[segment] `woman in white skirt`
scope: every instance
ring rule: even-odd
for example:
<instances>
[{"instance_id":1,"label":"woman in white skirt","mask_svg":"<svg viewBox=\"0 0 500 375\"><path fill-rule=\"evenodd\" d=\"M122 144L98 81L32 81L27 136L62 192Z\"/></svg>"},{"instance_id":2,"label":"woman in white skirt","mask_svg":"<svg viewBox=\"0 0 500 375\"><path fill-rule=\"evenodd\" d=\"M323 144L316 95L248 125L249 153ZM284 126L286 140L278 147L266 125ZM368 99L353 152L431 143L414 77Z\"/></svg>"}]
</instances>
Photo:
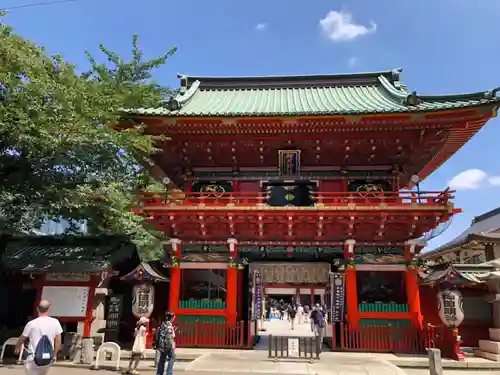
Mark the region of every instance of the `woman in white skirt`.
<instances>
[{"instance_id":1,"label":"woman in white skirt","mask_svg":"<svg viewBox=\"0 0 500 375\"><path fill-rule=\"evenodd\" d=\"M146 341L147 329L146 327L149 321L146 317L141 317L137 323L134 334L135 336L133 345L131 358L129 362L129 366L127 372L129 374L137 374L137 368L139 364L140 360L143 356L146 348Z\"/></svg>"}]
</instances>

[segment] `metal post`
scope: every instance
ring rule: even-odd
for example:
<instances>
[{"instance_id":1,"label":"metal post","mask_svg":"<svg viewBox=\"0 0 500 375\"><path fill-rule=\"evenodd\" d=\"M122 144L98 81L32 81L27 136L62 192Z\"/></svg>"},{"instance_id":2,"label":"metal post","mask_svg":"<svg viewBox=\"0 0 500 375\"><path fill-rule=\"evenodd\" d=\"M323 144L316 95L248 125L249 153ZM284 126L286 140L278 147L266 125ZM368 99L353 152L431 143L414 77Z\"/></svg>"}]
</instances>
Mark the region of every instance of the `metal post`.
<instances>
[{"instance_id":1,"label":"metal post","mask_svg":"<svg viewBox=\"0 0 500 375\"><path fill-rule=\"evenodd\" d=\"M321 336L317 336L315 337L316 351L316 359L319 359L321 350L322 341L322 337Z\"/></svg>"},{"instance_id":2,"label":"metal post","mask_svg":"<svg viewBox=\"0 0 500 375\"><path fill-rule=\"evenodd\" d=\"M270 335L268 335L268 358L272 358L272 343L273 337L270 333Z\"/></svg>"}]
</instances>

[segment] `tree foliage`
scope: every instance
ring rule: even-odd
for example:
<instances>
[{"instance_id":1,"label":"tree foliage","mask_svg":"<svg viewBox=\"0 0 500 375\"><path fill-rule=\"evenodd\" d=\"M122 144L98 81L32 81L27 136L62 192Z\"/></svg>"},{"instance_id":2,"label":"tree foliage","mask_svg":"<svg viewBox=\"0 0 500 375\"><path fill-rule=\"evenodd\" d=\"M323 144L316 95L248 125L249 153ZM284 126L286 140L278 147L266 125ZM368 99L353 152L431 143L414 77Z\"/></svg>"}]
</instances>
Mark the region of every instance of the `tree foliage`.
<instances>
[{"instance_id":1,"label":"tree foliage","mask_svg":"<svg viewBox=\"0 0 500 375\"><path fill-rule=\"evenodd\" d=\"M142 218L131 213L131 208L138 204L136 193L141 188L157 188L146 171L138 166L136 155L151 154L158 139L144 134L141 126L125 131L115 131L112 126L118 123L120 108L161 107L173 91L154 82L151 71L162 66L175 52L175 47L162 56L149 60L144 59L135 35L132 41L132 57L128 62L101 44L100 50L107 61L102 63L88 52L89 70L82 74L60 56L49 55L43 48L14 33L12 29L1 23L0 16L0 233L17 233L38 227L43 221L51 219L64 219L76 222L86 220L92 234L129 234L146 257L153 256L162 238L160 234L145 226Z\"/></svg>"}]
</instances>

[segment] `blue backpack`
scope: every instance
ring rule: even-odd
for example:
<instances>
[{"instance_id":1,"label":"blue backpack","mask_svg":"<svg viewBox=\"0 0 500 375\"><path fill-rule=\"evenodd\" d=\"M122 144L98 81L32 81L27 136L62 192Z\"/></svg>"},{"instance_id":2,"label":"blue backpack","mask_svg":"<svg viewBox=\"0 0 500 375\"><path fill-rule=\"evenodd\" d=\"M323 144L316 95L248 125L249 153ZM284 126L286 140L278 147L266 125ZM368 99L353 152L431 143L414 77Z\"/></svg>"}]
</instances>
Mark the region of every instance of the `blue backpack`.
<instances>
[{"instance_id":1,"label":"blue backpack","mask_svg":"<svg viewBox=\"0 0 500 375\"><path fill-rule=\"evenodd\" d=\"M322 311L318 310L316 310L316 313L314 317L314 323L318 325L319 328L324 328L324 326L325 320L324 322L325 317L324 313Z\"/></svg>"},{"instance_id":2,"label":"blue backpack","mask_svg":"<svg viewBox=\"0 0 500 375\"><path fill-rule=\"evenodd\" d=\"M34 362L38 367L46 366L50 364L54 361L54 352L52 344L50 340L47 335L42 335L35 349L34 354Z\"/></svg>"}]
</instances>

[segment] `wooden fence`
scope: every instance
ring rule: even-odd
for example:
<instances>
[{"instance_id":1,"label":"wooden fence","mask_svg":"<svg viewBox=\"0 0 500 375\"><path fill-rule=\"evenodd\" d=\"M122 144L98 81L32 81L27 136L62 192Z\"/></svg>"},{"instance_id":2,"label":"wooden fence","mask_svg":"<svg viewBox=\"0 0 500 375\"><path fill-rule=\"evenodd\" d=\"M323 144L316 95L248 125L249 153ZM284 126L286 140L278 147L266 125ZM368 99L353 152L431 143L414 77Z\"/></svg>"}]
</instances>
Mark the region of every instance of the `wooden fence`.
<instances>
[{"instance_id":1,"label":"wooden fence","mask_svg":"<svg viewBox=\"0 0 500 375\"><path fill-rule=\"evenodd\" d=\"M332 334L326 340L331 342L332 350L368 352L404 353L421 354L425 353L427 348L436 347L438 328L428 327L419 330L413 327L399 326L364 326L354 329L343 323L336 323L330 326ZM245 333L245 325L243 321L232 325L225 323L192 321L194 322L180 322L176 324L176 346L181 347L224 348L243 348L252 346L252 333L250 329Z\"/></svg>"},{"instance_id":2,"label":"wooden fence","mask_svg":"<svg viewBox=\"0 0 500 375\"><path fill-rule=\"evenodd\" d=\"M413 327L372 326L361 327L354 329L343 323L334 323L332 327L332 350L342 350L346 351L410 353L420 354L426 353L426 349L435 347L437 332L435 328L431 328L417 329Z\"/></svg>"},{"instance_id":3,"label":"wooden fence","mask_svg":"<svg viewBox=\"0 0 500 375\"><path fill-rule=\"evenodd\" d=\"M195 321L176 324L176 345L179 347L191 347L214 348L244 348L244 322L237 322L235 326L225 323L218 323L212 322L206 323Z\"/></svg>"}]
</instances>

